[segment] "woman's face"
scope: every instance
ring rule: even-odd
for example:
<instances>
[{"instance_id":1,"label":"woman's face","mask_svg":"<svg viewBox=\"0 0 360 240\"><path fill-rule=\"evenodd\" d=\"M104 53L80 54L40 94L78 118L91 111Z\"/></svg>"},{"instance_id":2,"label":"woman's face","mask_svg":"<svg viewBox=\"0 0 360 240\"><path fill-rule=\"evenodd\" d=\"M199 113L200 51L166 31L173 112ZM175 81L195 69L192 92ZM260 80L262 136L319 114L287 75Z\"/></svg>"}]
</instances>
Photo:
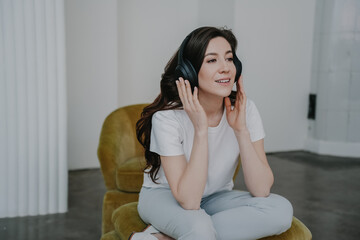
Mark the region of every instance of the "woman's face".
<instances>
[{"instance_id":1,"label":"woman's face","mask_svg":"<svg viewBox=\"0 0 360 240\"><path fill-rule=\"evenodd\" d=\"M233 86L236 73L236 68L233 62L233 55L232 50L230 45L226 39L222 37L217 37L210 40L207 48L205 52L205 56L202 64L198 74L199 86L199 94L204 94L225 97L230 95Z\"/></svg>"}]
</instances>

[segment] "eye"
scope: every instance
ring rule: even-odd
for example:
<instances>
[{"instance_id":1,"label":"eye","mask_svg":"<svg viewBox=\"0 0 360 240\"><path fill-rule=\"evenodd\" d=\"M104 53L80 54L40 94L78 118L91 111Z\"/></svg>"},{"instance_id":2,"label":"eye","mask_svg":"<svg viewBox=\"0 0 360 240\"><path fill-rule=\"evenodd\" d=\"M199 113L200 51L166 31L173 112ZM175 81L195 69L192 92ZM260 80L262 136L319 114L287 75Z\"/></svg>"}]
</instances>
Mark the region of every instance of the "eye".
<instances>
[{"instance_id":1,"label":"eye","mask_svg":"<svg viewBox=\"0 0 360 240\"><path fill-rule=\"evenodd\" d=\"M233 62L231 61L233 61L233 58L231 57L226 59L228 60L227 61Z\"/></svg>"},{"instance_id":2,"label":"eye","mask_svg":"<svg viewBox=\"0 0 360 240\"><path fill-rule=\"evenodd\" d=\"M216 62L216 61L215 57L214 59L211 59L207 60L207 63L212 63Z\"/></svg>"}]
</instances>

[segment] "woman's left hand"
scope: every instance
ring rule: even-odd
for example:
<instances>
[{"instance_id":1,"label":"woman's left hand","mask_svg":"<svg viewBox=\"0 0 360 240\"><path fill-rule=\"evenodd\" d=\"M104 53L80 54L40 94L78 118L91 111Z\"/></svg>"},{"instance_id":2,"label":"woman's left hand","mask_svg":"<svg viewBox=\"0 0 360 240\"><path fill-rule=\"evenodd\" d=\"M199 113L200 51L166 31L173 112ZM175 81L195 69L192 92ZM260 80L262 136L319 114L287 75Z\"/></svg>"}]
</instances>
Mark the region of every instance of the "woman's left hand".
<instances>
[{"instance_id":1,"label":"woman's left hand","mask_svg":"<svg viewBox=\"0 0 360 240\"><path fill-rule=\"evenodd\" d=\"M231 103L229 97L226 97L224 101L225 103L227 120L229 124L233 129L235 133L236 134L240 133L242 130L246 130L246 100L247 102L246 95L244 89L242 77L241 75L239 81L238 80L236 84L237 88L237 91L235 104L233 110L231 107Z\"/></svg>"}]
</instances>

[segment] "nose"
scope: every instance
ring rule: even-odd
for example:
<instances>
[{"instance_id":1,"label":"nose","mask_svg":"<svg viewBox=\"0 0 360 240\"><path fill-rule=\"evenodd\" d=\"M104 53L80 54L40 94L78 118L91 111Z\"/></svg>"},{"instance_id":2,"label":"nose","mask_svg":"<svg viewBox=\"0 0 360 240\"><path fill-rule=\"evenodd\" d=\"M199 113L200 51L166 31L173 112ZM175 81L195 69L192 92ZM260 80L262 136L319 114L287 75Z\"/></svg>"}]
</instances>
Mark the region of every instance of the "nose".
<instances>
[{"instance_id":1,"label":"nose","mask_svg":"<svg viewBox=\"0 0 360 240\"><path fill-rule=\"evenodd\" d=\"M221 65L219 69L220 72L222 73L226 73L230 71L230 67L229 64L233 63L225 60L227 59L225 59L221 61Z\"/></svg>"}]
</instances>

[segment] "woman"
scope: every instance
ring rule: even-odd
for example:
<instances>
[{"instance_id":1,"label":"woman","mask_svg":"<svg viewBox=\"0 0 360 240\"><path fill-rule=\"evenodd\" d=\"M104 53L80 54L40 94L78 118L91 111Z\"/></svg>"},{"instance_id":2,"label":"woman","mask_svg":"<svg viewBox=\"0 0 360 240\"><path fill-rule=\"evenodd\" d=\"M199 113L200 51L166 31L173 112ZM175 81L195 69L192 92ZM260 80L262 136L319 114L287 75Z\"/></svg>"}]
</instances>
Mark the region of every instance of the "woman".
<instances>
[{"instance_id":1,"label":"woman","mask_svg":"<svg viewBox=\"0 0 360 240\"><path fill-rule=\"evenodd\" d=\"M137 125L137 138L144 147L147 166L144 176L144 182L139 197L138 209L140 217L152 227L144 232L132 234L129 239L191 239L202 240L221 239L225 240L254 239L282 233L290 227L292 219L292 206L285 198L269 192L274 179L264 151L264 132L261 119L255 104L246 97L241 76L241 64L235 54L237 42L231 30L209 27L203 27L195 30L187 36L180 48L167 65L161 81L161 92L154 102L145 108ZM238 155L240 154L245 183L249 192L234 190L232 178L238 163ZM236 81L237 92L231 92Z\"/></svg>"}]
</instances>

